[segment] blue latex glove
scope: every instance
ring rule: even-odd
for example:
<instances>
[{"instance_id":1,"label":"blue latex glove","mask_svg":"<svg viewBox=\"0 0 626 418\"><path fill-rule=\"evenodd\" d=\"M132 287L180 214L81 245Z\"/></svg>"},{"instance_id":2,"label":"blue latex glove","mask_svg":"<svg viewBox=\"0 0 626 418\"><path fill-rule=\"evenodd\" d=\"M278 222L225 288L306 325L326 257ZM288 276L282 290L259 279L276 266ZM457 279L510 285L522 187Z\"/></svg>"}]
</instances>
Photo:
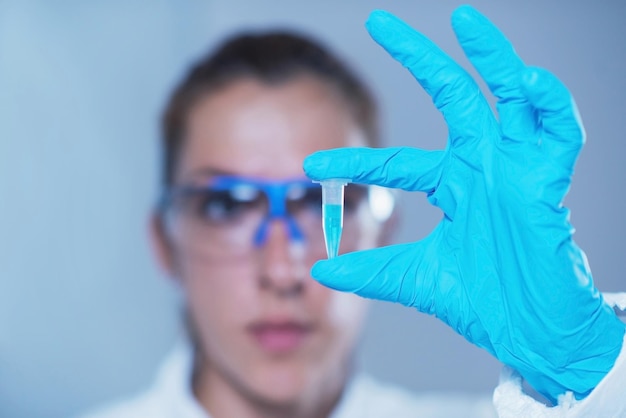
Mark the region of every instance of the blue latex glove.
<instances>
[{"instance_id":1,"label":"blue latex glove","mask_svg":"<svg viewBox=\"0 0 626 418\"><path fill-rule=\"evenodd\" d=\"M579 399L589 393L610 369L621 349L624 327L594 286L584 253L574 244L568 210L561 204L570 184L574 165L585 137L573 99L564 85L548 71L526 66L515 53L510 43L492 23L468 5L455 10L451 22L462 48L498 100L499 122L473 79L431 41L388 12L373 11L366 25L372 37L413 74L445 117L450 132L446 151L428 151L410 148L366 149L339 149L315 153L304 161L304 170L311 179L350 178L356 182L426 192L430 202L444 211L444 218L428 237L418 242L353 253L318 262L311 271L314 278L331 288L355 293L365 297L397 302L437 316L469 341L489 351L502 362L518 370L531 385L551 400L570 389Z\"/></svg>"}]
</instances>

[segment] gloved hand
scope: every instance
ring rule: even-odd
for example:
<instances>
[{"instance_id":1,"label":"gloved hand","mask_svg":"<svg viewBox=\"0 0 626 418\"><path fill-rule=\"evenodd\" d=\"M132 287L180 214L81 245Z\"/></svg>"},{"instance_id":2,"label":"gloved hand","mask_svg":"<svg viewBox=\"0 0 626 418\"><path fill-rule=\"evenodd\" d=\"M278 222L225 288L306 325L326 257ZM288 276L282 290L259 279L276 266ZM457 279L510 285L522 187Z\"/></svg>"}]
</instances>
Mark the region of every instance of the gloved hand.
<instances>
[{"instance_id":1,"label":"gloved hand","mask_svg":"<svg viewBox=\"0 0 626 418\"><path fill-rule=\"evenodd\" d=\"M450 130L446 151L428 151L410 148L365 149L351 148L317 152L304 161L304 170L311 179L350 178L355 182L426 192L431 203L441 208L445 216L429 236L418 242L346 254L330 260L319 261L312 269L312 276L329 287L371 298L398 302L438 317L471 342L486 349L504 363L518 370L533 387L553 401L568 389L579 398L586 396L611 368L621 349L624 327L595 288L584 253L574 244L568 211L562 204L585 135L573 99L564 85L546 70L526 66L500 31L473 8L463 5L452 15L452 25L463 50L498 100L499 122L472 77L428 39L388 12L374 11L366 25L372 37L413 74L442 113Z\"/></svg>"}]
</instances>

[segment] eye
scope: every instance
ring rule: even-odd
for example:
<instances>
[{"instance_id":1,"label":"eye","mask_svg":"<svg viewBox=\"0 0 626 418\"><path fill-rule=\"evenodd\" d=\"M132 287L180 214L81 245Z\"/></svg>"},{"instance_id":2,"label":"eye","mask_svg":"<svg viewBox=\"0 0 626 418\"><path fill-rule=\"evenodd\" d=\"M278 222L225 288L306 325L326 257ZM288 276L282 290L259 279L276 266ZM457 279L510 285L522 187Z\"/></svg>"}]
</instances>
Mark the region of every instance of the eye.
<instances>
[{"instance_id":1,"label":"eye","mask_svg":"<svg viewBox=\"0 0 626 418\"><path fill-rule=\"evenodd\" d=\"M359 185L353 184L348 184L344 191L344 213L350 213L356 211L361 203L364 202L366 197L367 197L368 191L367 187Z\"/></svg>"},{"instance_id":2,"label":"eye","mask_svg":"<svg viewBox=\"0 0 626 418\"><path fill-rule=\"evenodd\" d=\"M288 200L288 210L292 213L301 210L318 213L321 217L322 201L321 187L299 187L289 191L287 196Z\"/></svg>"},{"instance_id":3,"label":"eye","mask_svg":"<svg viewBox=\"0 0 626 418\"><path fill-rule=\"evenodd\" d=\"M236 221L250 212L259 206L261 198L261 192L252 188L236 187L230 190L210 191L203 192L197 201L196 208L196 214L205 221L213 223Z\"/></svg>"}]
</instances>

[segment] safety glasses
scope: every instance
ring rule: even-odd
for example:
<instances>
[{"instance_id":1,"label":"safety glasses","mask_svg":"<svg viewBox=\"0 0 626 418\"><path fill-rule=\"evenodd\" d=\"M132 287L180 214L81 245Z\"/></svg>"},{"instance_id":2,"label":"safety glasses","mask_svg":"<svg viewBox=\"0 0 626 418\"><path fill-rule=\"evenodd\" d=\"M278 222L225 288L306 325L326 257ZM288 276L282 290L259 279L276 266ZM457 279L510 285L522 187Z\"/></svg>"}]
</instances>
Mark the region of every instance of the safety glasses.
<instances>
[{"instance_id":1,"label":"safety glasses","mask_svg":"<svg viewBox=\"0 0 626 418\"><path fill-rule=\"evenodd\" d=\"M322 227L321 200L321 187L306 178L275 180L251 177L227 176L216 176L201 184L177 186L165 191L160 203L160 210L168 232L185 252L199 256L213 258L224 258L247 255L262 247L268 240L271 224L280 223L290 243L296 243L322 257L325 251ZM347 187L345 193L344 226L343 240L347 249L356 243L359 231L356 214L363 205L367 206L368 187L353 184Z\"/></svg>"}]
</instances>

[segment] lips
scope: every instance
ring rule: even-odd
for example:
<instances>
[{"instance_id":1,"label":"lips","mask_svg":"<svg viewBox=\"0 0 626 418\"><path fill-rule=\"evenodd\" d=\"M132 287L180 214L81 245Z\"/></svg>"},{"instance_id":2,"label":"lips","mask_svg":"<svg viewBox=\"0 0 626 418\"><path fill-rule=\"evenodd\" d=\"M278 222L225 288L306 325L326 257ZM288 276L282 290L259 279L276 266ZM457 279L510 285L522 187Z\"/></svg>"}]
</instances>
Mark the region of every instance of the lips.
<instances>
[{"instance_id":1,"label":"lips","mask_svg":"<svg viewBox=\"0 0 626 418\"><path fill-rule=\"evenodd\" d=\"M313 327L308 324L292 321L262 321L254 324L249 327L249 331L258 345L264 350L272 354L285 354L296 350L302 346L307 338L313 332Z\"/></svg>"}]
</instances>

